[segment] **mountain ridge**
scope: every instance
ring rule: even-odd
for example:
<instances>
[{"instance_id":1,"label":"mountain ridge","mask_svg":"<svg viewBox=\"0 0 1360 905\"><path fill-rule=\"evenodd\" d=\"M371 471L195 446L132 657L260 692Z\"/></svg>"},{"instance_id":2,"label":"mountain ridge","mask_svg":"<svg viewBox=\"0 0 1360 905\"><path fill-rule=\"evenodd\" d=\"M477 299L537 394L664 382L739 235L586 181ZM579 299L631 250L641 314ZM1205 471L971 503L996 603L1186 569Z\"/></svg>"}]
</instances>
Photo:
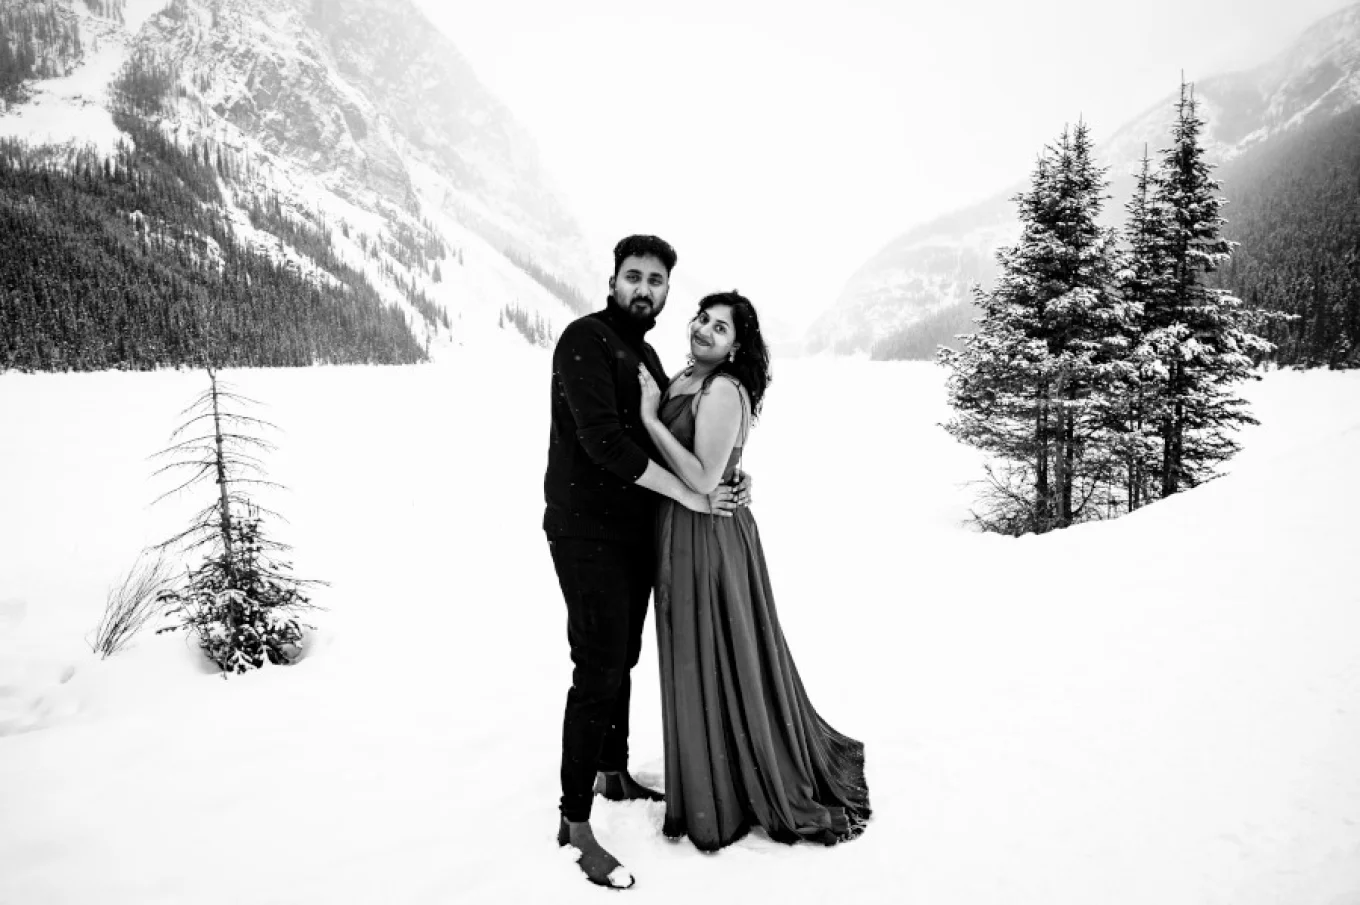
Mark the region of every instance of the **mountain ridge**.
<instances>
[{"instance_id":1,"label":"mountain ridge","mask_svg":"<svg viewBox=\"0 0 1360 905\"><path fill-rule=\"evenodd\" d=\"M890 358L893 347L933 348L935 339L946 342L959 320L952 310L970 305L972 284L989 285L996 275L995 251L1019 236L1012 200L1027 184L1019 181L989 197L909 228L869 257L851 274L834 304L815 320L804 335L804 348L808 353L865 354ZM1359 2L1331 14L1304 30L1291 44L1259 66L1205 78L1194 85L1206 123L1205 146L1210 160L1219 165L1319 118L1329 117L1360 104L1360 6ZM1122 222L1124 203L1131 194L1134 175L1145 146L1152 157L1167 143L1175 96L1170 93L1118 128L1097 146L1096 158L1111 176L1110 196L1101 218L1110 226ZM932 338L912 334L914 326L930 321L946 324L949 332L937 331Z\"/></svg>"},{"instance_id":2,"label":"mountain ridge","mask_svg":"<svg viewBox=\"0 0 1360 905\"><path fill-rule=\"evenodd\" d=\"M339 260L363 273L384 300L404 310L413 331L436 350L507 333L497 326L498 313L510 304L533 311L554 330L588 306L581 290L593 277L580 228L542 170L536 145L505 105L485 88L453 44L408 0L389 3L372 0L130 0L106 17L86 0L22 0L78 25L86 50L69 73L26 81L20 99L0 112L0 136L71 150L91 144L108 156L126 136L113 125L113 112L126 106L126 85L158 83L160 94L138 113L180 148L199 147L233 161L236 180L224 180L223 218L257 251L319 271L281 232L252 223L247 211L265 201L287 221L323 234ZM448 248L450 256L435 262L400 252L404 237ZM451 324L440 330L410 302L418 290Z\"/></svg>"}]
</instances>

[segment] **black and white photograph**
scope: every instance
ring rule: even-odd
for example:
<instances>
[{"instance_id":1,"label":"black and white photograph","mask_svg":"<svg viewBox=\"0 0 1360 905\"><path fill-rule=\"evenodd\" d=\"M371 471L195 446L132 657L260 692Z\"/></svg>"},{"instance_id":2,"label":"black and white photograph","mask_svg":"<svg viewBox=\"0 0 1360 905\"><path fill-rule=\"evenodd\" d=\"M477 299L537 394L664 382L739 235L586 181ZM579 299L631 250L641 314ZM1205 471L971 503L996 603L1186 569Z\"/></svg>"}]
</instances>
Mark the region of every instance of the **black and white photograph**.
<instances>
[{"instance_id":1,"label":"black and white photograph","mask_svg":"<svg viewBox=\"0 0 1360 905\"><path fill-rule=\"evenodd\" d=\"M612 0L0 0L0 905L420 905L590 902L977 905L1360 905L1360 3L1355 0L1045 0L631 3Z\"/></svg>"}]
</instances>

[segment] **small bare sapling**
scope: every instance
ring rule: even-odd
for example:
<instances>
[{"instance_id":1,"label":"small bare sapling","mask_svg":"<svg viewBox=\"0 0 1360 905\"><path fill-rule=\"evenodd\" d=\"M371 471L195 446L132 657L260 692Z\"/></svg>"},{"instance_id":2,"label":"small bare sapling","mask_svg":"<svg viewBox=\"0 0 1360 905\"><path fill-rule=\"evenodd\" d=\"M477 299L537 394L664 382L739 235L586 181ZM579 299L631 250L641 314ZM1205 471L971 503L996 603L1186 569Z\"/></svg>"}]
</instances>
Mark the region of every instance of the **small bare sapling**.
<instances>
[{"instance_id":1,"label":"small bare sapling","mask_svg":"<svg viewBox=\"0 0 1360 905\"><path fill-rule=\"evenodd\" d=\"M142 551L119 585L109 589L104 615L89 641L92 651L106 658L124 649L133 636L167 607L166 597L172 586L174 572L163 550L154 548Z\"/></svg>"}]
</instances>

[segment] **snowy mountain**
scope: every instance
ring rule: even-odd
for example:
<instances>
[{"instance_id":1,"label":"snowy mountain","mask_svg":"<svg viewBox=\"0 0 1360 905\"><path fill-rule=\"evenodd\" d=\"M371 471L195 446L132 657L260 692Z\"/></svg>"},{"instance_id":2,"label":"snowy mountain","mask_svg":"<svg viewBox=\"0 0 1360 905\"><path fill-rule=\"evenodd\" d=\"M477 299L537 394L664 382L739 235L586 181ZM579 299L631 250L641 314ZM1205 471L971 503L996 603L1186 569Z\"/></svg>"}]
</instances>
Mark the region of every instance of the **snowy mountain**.
<instances>
[{"instance_id":1,"label":"snowy mountain","mask_svg":"<svg viewBox=\"0 0 1360 905\"><path fill-rule=\"evenodd\" d=\"M909 230L870 258L852 275L834 305L809 327L804 339L808 352L871 353L884 357L919 357L958 331L973 282L989 285L995 275L994 250L1016 239L1018 228L1012 199L1025 185L1019 182L993 198ZM1360 105L1360 7L1359 3L1319 21L1275 59L1255 69L1201 80L1194 85L1201 115L1206 119L1205 145L1212 162L1225 163L1268 146L1285 135L1308 128ZM1153 156L1166 144L1176 96L1170 94L1097 146L1096 161L1109 168L1112 198L1104 213L1108 223L1119 223L1145 146ZM1232 185L1225 185L1225 192L1232 198Z\"/></svg>"},{"instance_id":2,"label":"snowy mountain","mask_svg":"<svg viewBox=\"0 0 1360 905\"><path fill-rule=\"evenodd\" d=\"M586 304L580 290L592 282L581 232L543 171L534 141L485 87L454 46L407 0L175 0L24 0L22 5L74 27L81 43L72 65L35 71L9 107L0 106L0 137L111 154L124 135L114 120L129 107L180 147L226 162L221 215L253 247L328 282L325 267L284 229L248 215L261 202L277 210L276 220L321 232L335 257L361 272L386 301L403 309L415 334L439 347L498 330L499 312L511 305L558 327ZM449 316L447 331L410 302L418 292Z\"/></svg>"}]
</instances>

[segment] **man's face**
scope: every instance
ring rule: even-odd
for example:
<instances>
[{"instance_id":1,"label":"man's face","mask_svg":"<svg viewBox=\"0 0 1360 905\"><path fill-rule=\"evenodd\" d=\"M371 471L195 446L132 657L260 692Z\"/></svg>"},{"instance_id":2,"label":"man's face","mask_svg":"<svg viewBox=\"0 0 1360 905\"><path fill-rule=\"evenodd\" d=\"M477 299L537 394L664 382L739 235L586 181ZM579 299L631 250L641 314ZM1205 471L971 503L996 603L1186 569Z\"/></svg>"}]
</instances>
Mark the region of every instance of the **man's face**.
<instances>
[{"instance_id":1,"label":"man's face","mask_svg":"<svg viewBox=\"0 0 1360 905\"><path fill-rule=\"evenodd\" d=\"M616 275L609 280L613 303L636 320L644 320L658 316L664 308L669 289L669 278L667 270L661 260L651 255L632 255L622 261Z\"/></svg>"}]
</instances>

